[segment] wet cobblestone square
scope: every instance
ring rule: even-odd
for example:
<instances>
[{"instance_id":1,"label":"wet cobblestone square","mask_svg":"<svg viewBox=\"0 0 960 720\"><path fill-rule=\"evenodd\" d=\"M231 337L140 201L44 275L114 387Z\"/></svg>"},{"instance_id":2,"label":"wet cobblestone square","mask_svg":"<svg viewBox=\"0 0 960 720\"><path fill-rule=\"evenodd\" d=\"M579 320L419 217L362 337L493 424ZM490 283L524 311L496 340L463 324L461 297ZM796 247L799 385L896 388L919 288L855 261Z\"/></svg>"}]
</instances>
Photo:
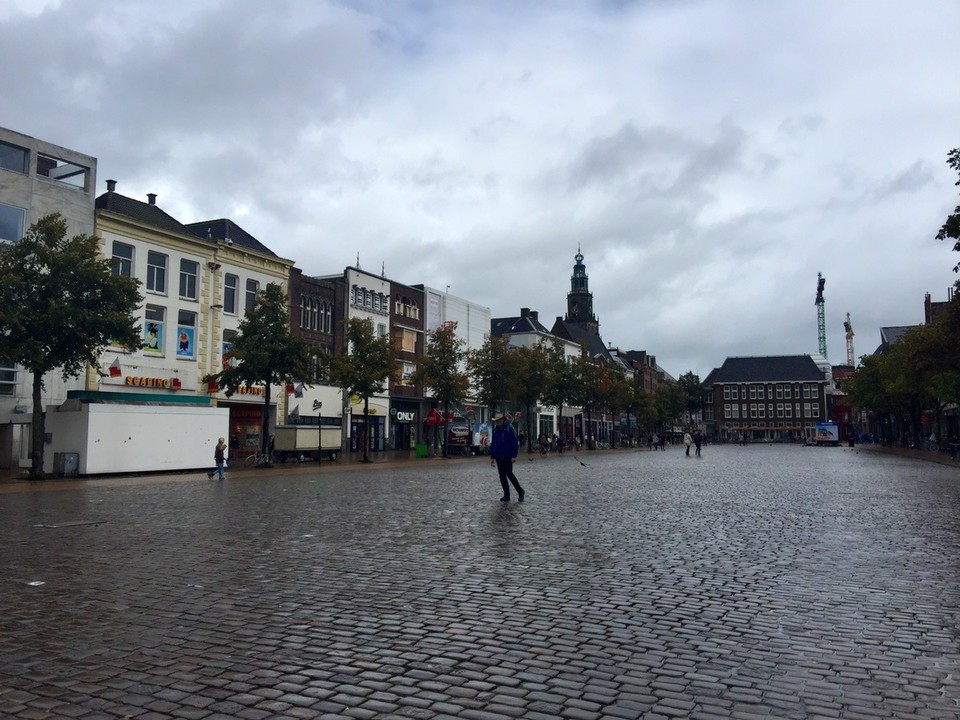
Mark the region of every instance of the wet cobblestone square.
<instances>
[{"instance_id":1,"label":"wet cobblestone square","mask_svg":"<svg viewBox=\"0 0 960 720\"><path fill-rule=\"evenodd\" d=\"M500 503L496 473L482 458L419 461L360 470L285 467L210 481L204 475L130 483L61 486L0 493L0 716L14 718L573 718L954 718L960 715L960 475L955 468L844 448L705 446L702 458L684 457L682 450L597 452L517 461L527 502Z\"/></svg>"}]
</instances>

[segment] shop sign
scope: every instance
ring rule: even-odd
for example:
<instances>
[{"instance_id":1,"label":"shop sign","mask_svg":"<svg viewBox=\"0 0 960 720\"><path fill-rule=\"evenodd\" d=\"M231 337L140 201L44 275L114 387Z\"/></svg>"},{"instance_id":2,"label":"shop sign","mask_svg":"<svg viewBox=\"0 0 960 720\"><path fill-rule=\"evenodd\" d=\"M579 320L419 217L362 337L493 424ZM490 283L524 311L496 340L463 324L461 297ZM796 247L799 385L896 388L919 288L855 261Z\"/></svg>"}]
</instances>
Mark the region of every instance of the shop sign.
<instances>
[{"instance_id":1,"label":"shop sign","mask_svg":"<svg viewBox=\"0 0 960 720\"><path fill-rule=\"evenodd\" d=\"M128 376L123 379L126 386L150 388L175 389L179 389L181 384L178 378L162 378L139 376Z\"/></svg>"}]
</instances>

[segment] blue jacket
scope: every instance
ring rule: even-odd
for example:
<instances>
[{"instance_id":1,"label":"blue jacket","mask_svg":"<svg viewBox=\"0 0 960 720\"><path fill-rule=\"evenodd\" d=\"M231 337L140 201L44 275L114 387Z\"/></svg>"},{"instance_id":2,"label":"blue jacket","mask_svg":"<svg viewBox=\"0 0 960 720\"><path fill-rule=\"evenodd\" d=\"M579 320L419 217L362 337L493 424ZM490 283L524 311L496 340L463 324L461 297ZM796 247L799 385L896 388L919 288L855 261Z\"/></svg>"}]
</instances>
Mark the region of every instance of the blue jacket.
<instances>
[{"instance_id":1,"label":"blue jacket","mask_svg":"<svg viewBox=\"0 0 960 720\"><path fill-rule=\"evenodd\" d=\"M494 428L490 450L490 457L493 459L508 459L517 457L519 450L519 443L513 427L508 423L504 423L503 428Z\"/></svg>"}]
</instances>

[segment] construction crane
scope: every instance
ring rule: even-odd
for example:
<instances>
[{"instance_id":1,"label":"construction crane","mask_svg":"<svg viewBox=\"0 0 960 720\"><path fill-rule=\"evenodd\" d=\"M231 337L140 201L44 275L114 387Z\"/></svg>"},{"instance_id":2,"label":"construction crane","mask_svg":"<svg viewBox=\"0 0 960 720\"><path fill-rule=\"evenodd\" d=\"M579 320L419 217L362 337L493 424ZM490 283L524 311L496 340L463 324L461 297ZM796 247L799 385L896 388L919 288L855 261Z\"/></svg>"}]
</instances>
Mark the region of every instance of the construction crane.
<instances>
[{"instance_id":1,"label":"construction crane","mask_svg":"<svg viewBox=\"0 0 960 720\"><path fill-rule=\"evenodd\" d=\"M849 312L846 315L846 320L844 323L844 328L846 332L846 342L847 364L852 367L855 365L853 338L854 338L855 334L853 330Z\"/></svg>"},{"instance_id":2,"label":"construction crane","mask_svg":"<svg viewBox=\"0 0 960 720\"><path fill-rule=\"evenodd\" d=\"M825 321L824 299L823 294L825 280L819 272L818 279L817 293L815 303L817 307L819 347L819 352L826 361L827 353Z\"/></svg>"}]
</instances>

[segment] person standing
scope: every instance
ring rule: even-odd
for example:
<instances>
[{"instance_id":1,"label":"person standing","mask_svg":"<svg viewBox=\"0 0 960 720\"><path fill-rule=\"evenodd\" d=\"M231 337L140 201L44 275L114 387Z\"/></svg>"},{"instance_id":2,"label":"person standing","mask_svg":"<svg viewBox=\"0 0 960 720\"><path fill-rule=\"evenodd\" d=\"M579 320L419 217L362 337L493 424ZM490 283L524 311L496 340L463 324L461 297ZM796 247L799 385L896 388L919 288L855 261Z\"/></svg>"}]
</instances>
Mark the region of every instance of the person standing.
<instances>
[{"instance_id":1,"label":"person standing","mask_svg":"<svg viewBox=\"0 0 960 720\"><path fill-rule=\"evenodd\" d=\"M690 456L689 455L690 448L693 442L693 439L689 431L685 431L683 437L683 441L686 448L685 452L686 456Z\"/></svg>"},{"instance_id":2,"label":"person standing","mask_svg":"<svg viewBox=\"0 0 960 720\"><path fill-rule=\"evenodd\" d=\"M500 502L508 502L510 498L510 483L514 487L517 493L519 502L523 502L525 494L514 473L513 466L519 450L519 444L512 425L508 423L505 415L500 415L495 420L495 426L490 449L491 465L496 465L503 492Z\"/></svg>"},{"instance_id":3,"label":"person standing","mask_svg":"<svg viewBox=\"0 0 960 720\"><path fill-rule=\"evenodd\" d=\"M208 479L212 479L214 474L217 473L219 481L225 479L224 468L226 458L225 454L227 446L224 438L220 437L215 448L215 456L216 470L208 472Z\"/></svg>"},{"instance_id":4,"label":"person standing","mask_svg":"<svg viewBox=\"0 0 960 720\"><path fill-rule=\"evenodd\" d=\"M698 426L694 430L692 438L695 446L695 455L700 458L701 454L702 434Z\"/></svg>"}]
</instances>

